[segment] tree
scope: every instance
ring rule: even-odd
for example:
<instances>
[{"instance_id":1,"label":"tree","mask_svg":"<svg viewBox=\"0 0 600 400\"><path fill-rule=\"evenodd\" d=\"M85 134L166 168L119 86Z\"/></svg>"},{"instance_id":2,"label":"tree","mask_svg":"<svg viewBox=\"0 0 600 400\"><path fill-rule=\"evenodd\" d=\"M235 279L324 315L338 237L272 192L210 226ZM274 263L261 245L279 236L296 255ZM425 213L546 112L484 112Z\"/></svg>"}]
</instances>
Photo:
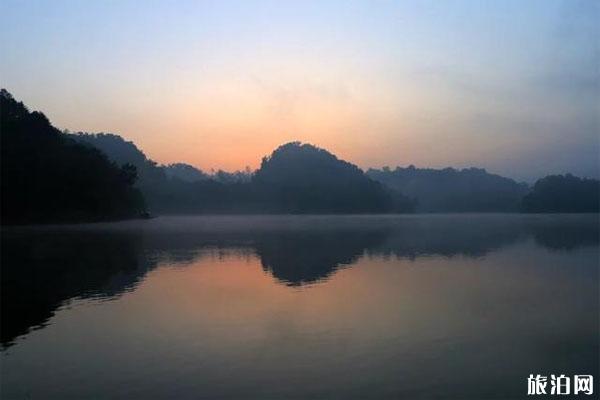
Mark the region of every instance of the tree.
<instances>
[{"instance_id":1,"label":"tree","mask_svg":"<svg viewBox=\"0 0 600 400\"><path fill-rule=\"evenodd\" d=\"M140 192L132 186L136 177L135 166L121 168L111 162L97 149L80 145L52 126L44 114L30 111L21 102L17 102L4 88L0 92L0 108L1 176L0 187L2 203L1 212L3 224L92 221L133 217L144 210L144 202Z\"/></svg>"},{"instance_id":2,"label":"tree","mask_svg":"<svg viewBox=\"0 0 600 400\"><path fill-rule=\"evenodd\" d=\"M523 211L528 212L576 213L583 212L599 212L600 208L600 181L593 179L588 179L576 177L570 174L564 175L549 175L537 181L528 195L524 197L522 204Z\"/></svg>"}]
</instances>

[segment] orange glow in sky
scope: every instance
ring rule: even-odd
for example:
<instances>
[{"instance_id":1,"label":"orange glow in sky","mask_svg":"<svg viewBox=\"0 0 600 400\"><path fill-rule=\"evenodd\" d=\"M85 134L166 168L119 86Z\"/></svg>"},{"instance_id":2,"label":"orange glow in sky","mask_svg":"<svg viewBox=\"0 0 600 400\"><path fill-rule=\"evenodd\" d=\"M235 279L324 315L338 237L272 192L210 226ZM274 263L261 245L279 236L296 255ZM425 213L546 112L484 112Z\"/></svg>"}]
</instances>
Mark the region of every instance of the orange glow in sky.
<instances>
[{"instance_id":1,"label":"orange glow in sky","mask_svg":"<svg viewBox=\"0 0 600 400\"><path fill-rule=\"evenodd\" d=\"M570 172L584 176L598 175L597 155L599 151L598 51L600 5L596 2L538 1L492 4L473 2L301 2L249 1L153 3L142 8L134 1L88 3L56 2L38 3L4 2L0 22L4 40L0 42L2 86L33 109L43 111L58 128L78 131L115 133L133 141L151 158L160 163L186 162L204 170L258 168L261 158L283 143L295 140L316 144L363 168L388 166L459 167L476 166L519 179L532 179L546 174Z\"/></svg>"}]
</instances>

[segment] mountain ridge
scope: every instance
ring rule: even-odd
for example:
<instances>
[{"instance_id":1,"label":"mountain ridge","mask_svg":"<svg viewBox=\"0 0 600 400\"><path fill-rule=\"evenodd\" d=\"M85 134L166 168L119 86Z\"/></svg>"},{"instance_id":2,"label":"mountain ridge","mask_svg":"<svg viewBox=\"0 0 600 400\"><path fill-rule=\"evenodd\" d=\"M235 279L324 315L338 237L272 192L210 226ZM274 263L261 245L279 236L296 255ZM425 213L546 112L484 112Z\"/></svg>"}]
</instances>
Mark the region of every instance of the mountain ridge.
<instances>
[{"instance_id":1,"label":"mountain ridge","mask_svg":"<svg viewBox=\"0 0 600 400\"><path fill-rule=\"evenodd\" d=\"M232 172L221 171L206 173L188 164L180 163L161 165L151 159L133 142L111 133L59 132L41 112L31 112L3 89L2 100L3 223L20 217L11 217L23 212L15 198L31 202L30 194L15 182L21 181L33 187L44 187L37 196L60 197L66 181L75 179L75 194L58 203L56 210L69 203L80 217L76 218L66 209L49 218L51 212L38 201L32 222L48 220L91 220L146 213L144 203L155 213L171 214L200 213L289 213L296 214L349 213L471 212L599 212L600 180L582 179L569 175L549 176L538 181L533 187L496 174L492 174L481 168L445 169L402 167L364 170L326 150L312 144L296 141L283 144L264 157L258 169ZM11 175L25 171L23 162L33 170L43 160L49 163L48 172L57 167L62 173L39 182L37 175L22 173L19 179ZM117 205L129 197L129 206ZM90 164L84 168L77 165L85 160ZM23 134L35 139L28 142ZM124 212L127 207L137 210ZM38 168L41 174L48 171ZM111 195L118 196L110 202Z\"/></svg>"}]
</instances>

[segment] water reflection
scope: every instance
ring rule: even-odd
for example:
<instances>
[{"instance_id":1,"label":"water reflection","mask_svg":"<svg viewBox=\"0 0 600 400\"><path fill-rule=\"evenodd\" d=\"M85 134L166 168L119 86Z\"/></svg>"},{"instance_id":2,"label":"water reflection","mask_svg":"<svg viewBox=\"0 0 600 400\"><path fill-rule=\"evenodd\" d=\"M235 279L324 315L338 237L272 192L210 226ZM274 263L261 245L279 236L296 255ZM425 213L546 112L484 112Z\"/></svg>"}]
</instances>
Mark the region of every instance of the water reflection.
<instances>
[{"instance_id":1,"label":"water reflection","mask_svg":"<svg viewBox=\"0 0 600 400\"><path fill-rule=\"evenodd\" d=\"M362 256L377 257L394 257L411 260L427 256L453 257L459 255L469 258L483 257L492 252L520 241L533 240L538 246L559 251L570 251L583 246L597 246L599 233L596 217L587 215L557 216L481 215L473 216L345 217L248 217L160 218L156 220L97 225L6 229L2 232L1 341L5 348L33 328L43 327L59 307L71 299L97 297L110 299L130 290L151 270L162 264L184 265L206 257L206 249L234 251L239 254L256 254L264 270L284 285L296 287L329 279L340 268L351 266Z\"/></svg>"},{"instance_id":2,"label":"water reflection","mask_svg":"<svg viewBox=\"0 0 600 400\"><path fill-rule=\"evenodd\" d=\"M598 373L598 229L596 216L440 215L395 217L226 217L174 218L72 227L15 228L2 231L2 342L6 349L0 354L3 398L254 398L293 399L320 398L397 398L510 399L526 397L525 377L531 373Z\"/></svg>"},{"instance_id":3,"label":"water reflection","mask_svg":"<svg viewBox=\"0 0 600 400\"><path fill-rule=\"evenodd\" d=\"M352 265L368 249L375 248L385 240L388 231L382 228L376 229L363 228L356 230L345 228L336 229L299 231L272 233L259 235L253 244L256 253L260 258L264 270L269 272L282 283L292 286L297 286L314 283L328 278L339 268Z\"/></svg>"},{"instance_id":4,"label":"water reflection","mask_svg":"<svg viewBox=\"0 0 600 400\"><path fill-rule=\"evenodd\" d=\"M143 256L143 248L140 236L94 232L80 232L62 231L60 232L4 233L2 240L2 291L1 314L2 321L1 339L4 346L9 346L14 338L27 332L29 327L42 326L53 314L56 309L67 300L78 297L109 297L116 296L134 286L143 274L156 265Z\"/></svg>"}]
</instances>

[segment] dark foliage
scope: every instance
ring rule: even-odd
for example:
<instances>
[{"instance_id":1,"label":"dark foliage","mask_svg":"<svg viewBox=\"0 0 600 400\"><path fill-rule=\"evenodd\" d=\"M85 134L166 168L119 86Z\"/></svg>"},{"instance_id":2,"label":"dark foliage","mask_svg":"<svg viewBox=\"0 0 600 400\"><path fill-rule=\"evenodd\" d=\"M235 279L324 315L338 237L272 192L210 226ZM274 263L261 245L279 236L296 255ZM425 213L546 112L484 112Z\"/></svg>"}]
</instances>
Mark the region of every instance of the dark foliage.
<instances>
[{"instance_id":1,"label":"dark foliage","mask_svg":"<svg viewBox=\"0 0 600 400\"><path fill-rule=\"evenodd\" d=\"M44 115L38 112L30 113L22 103L16 102L8 92L1 90L2 116L1 134L2 156L2 222L6 224L104 220L131 217L145 212L145 203L154 214L230 213L380 213L420 211L425 212L510 212L522 210L529 212L598 212L598 181L566 176L550 176L538 181L530 194L527 185L475 168L457 170L452 168L440 169L396 168L370 169L366 174L355 165L339 159L327 151L311 145L294 142L282 145L262 161L260 168L254 172L248 169L231 173L220 170L209 174L187 164L179 163L162 166L151 160L133 143L113 134L62 133L52 126Z\"/></svg>"},{"instance_id":2,"label":"dark foliage","mask_svg":"<svg viewBox=\"0 0 600 400\"><path fill-rule=\"evenodd\" d=\"M293 142L281 146L273 152L271 156L263 158L261 166L253 178L253 183L258 191L264 195L264 199L275 211L294 213L336 213L403 212L410 211L412 207L411 201L399 193L395 192L372 180L354 165L339 159L327 151L308 144Z\"/></svg>"},{"instance_id":3,"label":"dark foliage","mask_svg":"<svg viewBox=\"0 0 600 400\"><path fill-rule=\"evenodd\" d=\"M175 164L160 166L148 158L132 143L112 134L87 134L79 133L74 136L79 141L97 147L119 164L130 163L138 168L140 178L138 183L152 212L172 214L201 213L355 213L378 212L405 212L411 210L412 202L400 194L370 179L356 166L338 159L326 151L307 144L289 143L275 150L271 156L264 159L260 169L254 174L248 169L231 173L220 170L209 175L187 164Z\"/></svg>"},{"instance_id":4,"label":"dark foliage","mask_svg":"<svg viewBox=\"0 0 600 400\"><path fill-rule=\"evenodd\" d=\"M406 168L397 167L394 171L388 168L367 170L367 175L373 179L400 191L406 195L417 200L417 211L426 212L501 212L518 211L522 197L528 192L527 184L520 184L511 179L488 173L485 169L472 168L457 170L452 168L438 169L423 169L410 166Z\"/></svg>"},{"instance_id":5,"label":"dark foliage","mask_svg":"<svg viewBox=\"0 0 600 400\"><path fill-rule=\"evenodd\" d=\"M249 167L246 167L244 171L239 171L229 172L221 170L218 170L210 175L209 177L215 181L227 184L238 183L249 183L252 179L253 173Z\"/></svg>"},{"instance_id":6,"label":"dark foliage","mask_svg":"<svg viewBox=\"0 0 600 400\"><path fill-rule=\"evenodd\" d=\"M600 181L593 179L584 179L569 174L565 175L552 175L544 177L536 182L531 192L523 198L522 206L524 212L557 213L573 213L592 212L596 213L600 211Z\"/></svg>"},{"instance_id":7,"label":"dark foliage","mask_svg":"<svg viewBox=\"0 0 600 400\"><path fill-rule=\"evenodd\" d=\"M79 142L97 148L106 154L111 160L120 165L127 163L135 165L140 175L136 185L142 192L152 213L167 214L225 213L255 212L254 193L249 184L252 175L250 171L239 171L231 173L220 170L212 174L208 174L188 164L178 163L162 166L150 159L133 143L117 135L106 133L91 134L87 133L75 133L72 137Z\"/></svg>"},{"instance_id":8,"label":"dark foliage","mask_svg":"<svg viewBox=\"0 0 600 400\"><path fill-rule=\"evenodd\" d=\"M138 175L133 165L124 165L122 169L108 160L104 154L94 148L82 146L53 127L41 112L31 112L20 102L15 101L7 91L2 88L0 96L1 179L0 183L2 218L4 224L93 221L137 216L144 208L142 195L132 185Z\"/></svg>"},{"instance_id":9,"label":"dark foliage","mask_svg":"<svg viewBox=\"0 0 600 400\"><path fill-rule=\"evenodd\" d=\"M133 142L124 140L122 137L114 134L104 133L92 134L79 132L69 136L80 143L91 147L96 148L106 155L119 166L126 164L130 164L136 167L138 174L138 178L137 185L142 188L151 186L162 183L166 178L166 174L163 168L157 165L157 163L149 159Z\"/></svg>"},{"instance_id":10,"label":"dark foliage","mask_svg":"<svg viewBox=\"0 0 600 400\"><path fill-rule=\"evenodd\" d=\"M204 172L197 168L185 163L173 163L163 167L168 178L181 180L187 182L194 182L210 180L226 184L247 183L251 181L253 174L249 167L242 171L229 172L221 170L218 170L209 174Z\"/></svg>"},{"instance_id":11,"label":"dark foliage","mask_svg":"<svg viewBox=\"0 0 600 400\"><path fill-rule=\"evenodd\" d=\"M165 166L164 169L167 177L171 179L178 179L185 182L193 182L210 179L210 176L206 174L200 170L188 164L182 163L174 163Z\"/></svg>"}]
</instances>

